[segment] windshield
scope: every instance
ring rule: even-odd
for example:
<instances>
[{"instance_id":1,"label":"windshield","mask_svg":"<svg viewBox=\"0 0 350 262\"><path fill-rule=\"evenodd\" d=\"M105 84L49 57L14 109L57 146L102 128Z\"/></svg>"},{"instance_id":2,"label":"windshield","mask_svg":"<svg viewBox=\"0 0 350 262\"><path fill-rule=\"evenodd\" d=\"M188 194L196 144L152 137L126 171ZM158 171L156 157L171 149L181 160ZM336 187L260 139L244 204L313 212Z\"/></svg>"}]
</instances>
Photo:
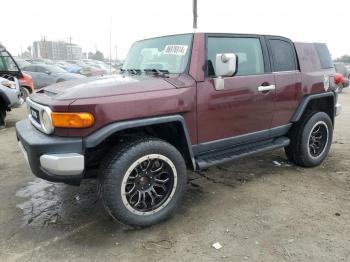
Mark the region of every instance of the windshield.
<instances>
[{"instance_id":1,"label":"windshield","mask_svg":"<svg viewBox=\"0 0 350 262\"><path fill-rule=\"evenodd\" d=\"M0 51L0 71L13 72L18 72L20 71L18 67L17 66L14 61L8 53L7 51Z\"/></svg>"},{"instance_id":2,"label":"windshield","mask_svg":"<svg viewBox=\"0 0 350 262\"><path fill-rule=\"evenodd\" d=\"M161 37L139 41L134 43L129 51L123 66L122 70L131 70L129 69L138 70L152 69L161 70L166 70L170 73L182 73L185 71L188 64L190 54L192 38L192 34L186 34L184 35L178 35Z\"/></svg>"}]
</instances>

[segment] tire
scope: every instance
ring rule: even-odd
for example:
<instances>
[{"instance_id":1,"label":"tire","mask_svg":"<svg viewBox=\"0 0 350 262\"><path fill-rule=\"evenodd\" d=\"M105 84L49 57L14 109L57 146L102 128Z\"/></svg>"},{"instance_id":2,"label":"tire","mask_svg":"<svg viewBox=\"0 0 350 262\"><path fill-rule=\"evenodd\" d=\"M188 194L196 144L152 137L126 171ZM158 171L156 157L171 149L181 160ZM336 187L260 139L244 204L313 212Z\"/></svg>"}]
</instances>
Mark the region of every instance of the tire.
<instances>
[{"instance_id":1,"label":"tire","mask_svg":"<svg viewBox=\"0 0 350 262\"><path fill-rule=\"evenodd\" d=\"M285 149L288 160L302 167L314 167L320 165L328 155L332 141L333 135L333 124L328 114L324 112L313 112L308 114L304 117L296 124L292 128L290 135L291 142Z\"/></svg>"},{"instance_id":2,"label":"tire","mask_svg":"<svg viewBox=\"0 0 350 262\"><path fill-rule=\"evenodd\" d=\"M6 109L2 107L1 106L0 104L0 128L3 127L5 127L6 111Z\"/></svg>"},{"instance_id":3,"label":"tire","mask_svg":"<svg viewBox=\"0 0 350 262\"><path fill-rule=\"evenodd\" d=\"M115 219L124 224L135 227L143 227L152 225L160 222L169 217L179 204L186 190L187 182L186 164L180 152L172 145L164 141L153 138L137 138L132 141L128 141L123 144L112 149L102 162L100 168L99 178L102 200L105 207L109 214Z\"/></svg>"},{"instance_id":4,"label":"tire","mask_svg":"<svg viewBox=\"0 0 350 262\"><path fill-rule=\"evenodd\" d=\"M25 102L27 98L28 98L30 94L29 90L25 87L22 87L21 85L20 90L20 95L24 102Z\"/></svg>"}]
</instances>

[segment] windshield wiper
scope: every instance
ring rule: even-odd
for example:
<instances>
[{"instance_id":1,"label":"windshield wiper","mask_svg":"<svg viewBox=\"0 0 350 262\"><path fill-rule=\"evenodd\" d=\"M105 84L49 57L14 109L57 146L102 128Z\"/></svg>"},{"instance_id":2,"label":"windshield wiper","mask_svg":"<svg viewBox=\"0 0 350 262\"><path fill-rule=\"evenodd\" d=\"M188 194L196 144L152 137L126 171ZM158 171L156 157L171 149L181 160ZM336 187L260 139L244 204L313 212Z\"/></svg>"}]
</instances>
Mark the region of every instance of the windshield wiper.
<instances>
[{"instance_id":1,"label":"windshield wiper","mask_svg":"<svg viewBox=\"0 0 350 262\"><path fill-rule=\"evenodd\" d=\"M137 75L137 74L141 74L141 69L120 69L121 72L129 72L129 73Z\"/></svg>"},{"instance_id":2,"label":"windshield wiper","mask_svg":"<svg viewBox=\"0 0 350 262\"><path fill-rule=\"evenodd\" d=\"M168 76L169 72L168 70L160 69L144 69L145 72L150 72L159 76L166 77L170 77Z\"/></svg>"}]
</instances>

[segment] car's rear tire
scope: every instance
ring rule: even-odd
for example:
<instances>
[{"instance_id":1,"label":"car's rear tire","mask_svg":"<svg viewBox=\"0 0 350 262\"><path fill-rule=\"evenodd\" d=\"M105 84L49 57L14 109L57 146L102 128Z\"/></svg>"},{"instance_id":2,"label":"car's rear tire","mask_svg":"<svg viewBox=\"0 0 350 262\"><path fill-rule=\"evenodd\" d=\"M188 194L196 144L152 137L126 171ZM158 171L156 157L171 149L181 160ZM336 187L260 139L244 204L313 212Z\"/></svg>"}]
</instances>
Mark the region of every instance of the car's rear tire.
<instances>
[{"instance_id":1,"label":"car's rear tire","mask_svg":"<svg viewBox=\"0 0 350 262\"><path fill-rule=\"evenodd\" d=\"M113 149L110 152L101 163L99 178L102 198L104 206L110 215L115 219L127 225L139 227L149 226L159 222L169 217L176 208L181 200L186 190L187 181L186 166L184 159L178 150L170 144L164 141L153 138L137 138Z\"/></svg>"},{"instance_id":2,"label":"car's rear tire","mask_svg":"<svg viewBox=\"0 0 350 262\"><path fill-rule=\"evenodd\" d=\"M333 135L333 124L328 114L324 112L313 112L308 114L292 127L290 134L291 143L285 149L287 157L290 161L300 166L307 167L312 167L320 165L328 155L332 141Z\"/></svg>"}]
</instances>

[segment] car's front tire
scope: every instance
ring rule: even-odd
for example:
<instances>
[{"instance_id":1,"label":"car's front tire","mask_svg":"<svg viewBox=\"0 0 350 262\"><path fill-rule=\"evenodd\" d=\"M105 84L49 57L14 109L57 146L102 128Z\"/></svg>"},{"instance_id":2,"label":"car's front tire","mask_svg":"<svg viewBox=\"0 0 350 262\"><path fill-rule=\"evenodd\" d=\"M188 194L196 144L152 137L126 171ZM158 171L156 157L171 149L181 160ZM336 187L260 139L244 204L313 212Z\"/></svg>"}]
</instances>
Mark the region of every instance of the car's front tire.
<instances>
[{"instance_id":1,"label":"car's front tire","mask_svg":"<svg viewBox=\"0 0 350 262\"><path fill-rule=\"evenodd\" d=\"M102 162L100 170L100 177L101 193L104 205L106 209L113 218L127 225L143 227L157 223L169 217L176 208L181 200L186 190L187 178L185 161L179 151L172 145L162 140L151 138L139 138L112 149L111 151Z\"/></svg>"},{"instance_id":2,"label":"car's front tire","mask_svg":"<svg viewBox=\"0 0 350 262\"><path fill-rule=\"evenodd\" d=\"M328 155L332 141L333 135L333 124L328 114L324 112L314 112L307 115L292 127L290 134L291 143L284 149L289 160L300 166L307 167L312 167L320 165Z\"/></svg>"},{"instance_id":3,"label":"car's front tire","mask_svg":"<svg viewBox=\"0 0 350 262\"><path fill-rule=\"evenodd\" d=\"M26 101L30 94L29 90L25 87L22 87L21 85L20 90L20 95L24 102Z\"/></svg>"}]
</instances>

